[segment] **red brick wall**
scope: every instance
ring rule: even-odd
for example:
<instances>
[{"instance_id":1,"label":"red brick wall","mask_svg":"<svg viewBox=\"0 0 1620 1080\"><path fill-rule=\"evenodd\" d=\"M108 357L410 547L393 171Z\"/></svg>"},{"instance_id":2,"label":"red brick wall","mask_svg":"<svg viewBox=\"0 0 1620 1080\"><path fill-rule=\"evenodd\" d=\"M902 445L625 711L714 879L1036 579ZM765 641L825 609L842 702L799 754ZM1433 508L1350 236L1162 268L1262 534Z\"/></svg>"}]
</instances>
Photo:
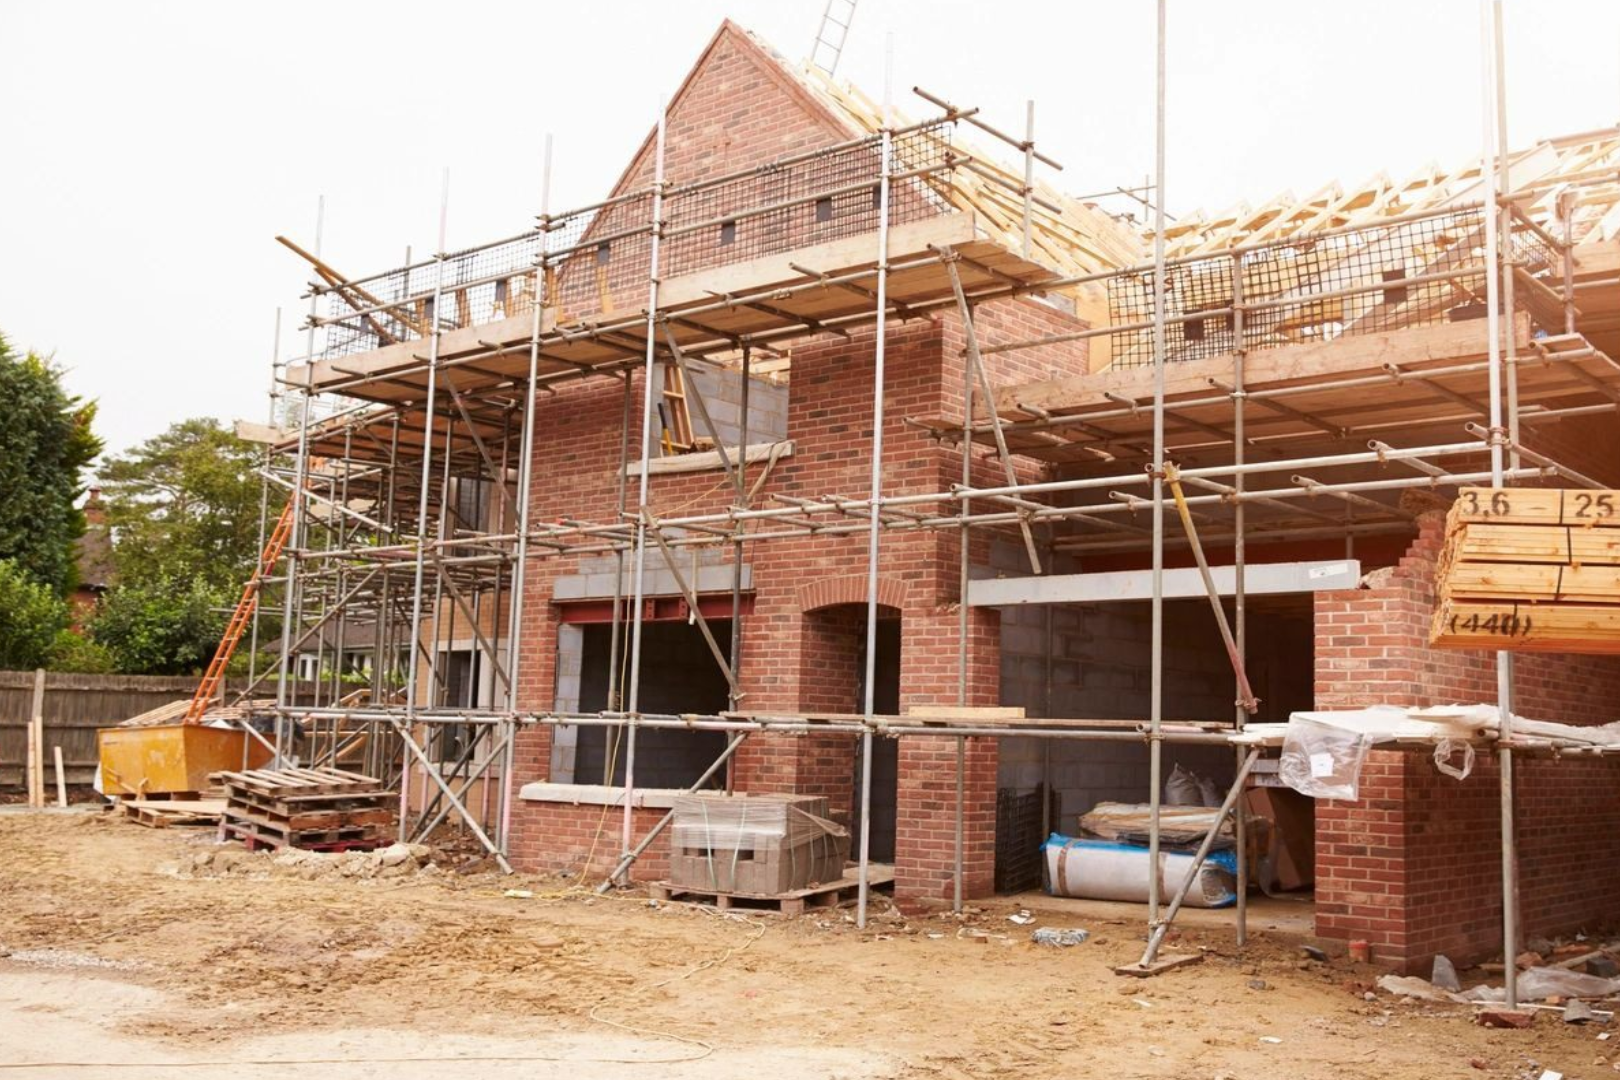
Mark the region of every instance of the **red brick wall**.
<instances>
[{"instance_id":1,"label":"red brick wall","mask_svg":"<svg viewBox=\"0 0 1620 1080\"><path fill-rule=\"evenodd\" d=\"M600 880L612 872L622 854L623 808L555 802L519 802L514 806L509 858L521 870L582 875L589 882ZM633 866L630 875L634 880L659 880L668 876L668 842L655 842ZM632 814L633 843L639 842L666 813L665 809L637 807Z\"/></svg>"},{"instance_id":2,"label":"red brick wall","mask_svg":"<svg viewBox=\"0 0 1620 1080\"><path fill-rule=\"evenodd\" d=\"M842 604L864 599L867 535L862 527L848 535L792 538L750 544L746 556L755 573L755 613L745 621L740 676L748 711L856 711L853 625L814 607L834 597ZM818 340L795 350L788 428L797 452L777 465L764 491L803 497L865 494L869 485L872 333ZM887 356L884 482L887 493L944 490L960 477L959 452L938 445L904 422L906 417L947 415L960 409L961 328L954 318L942 317L891 328ZM887 531L881 538L882 597L902 618L901 705L957 701L958 538L946 532ZM600 380L566 387L542 403L536 452L533 511L538 521L575 517L609 521L615 504L622 387ZM900 833L924 842L900 845L899 892L912 898L949 896L950 814L940 820L938 789L954 792L954 742L910 738L901 749ZM828 794L842 811L850 807L855 745L848 737L752 737L736 755L738 790L788 789ZM575 571L569 559L550 557L530 564L519 688L524 707L549 708L555 680L556 622L550 603L554 577ZM988 890L993 862L996 745L992 740L972 741L968 825L969 889ZM665 515L719 509L730 500L718 472L654 477L650 502ZM975 609L970 616L969 704L998 702L998 634L995 613ZM1007 312L983 312L986 344L1012 333L1051 332L1075 325L1065 315L1020 301ZM551 732L537 728L522 735L519 782L545 777ZM973 466L976 482L1002 483L1000 466L980 453ZM639 417L639 376L632 383Z\"/></svg>"},{"instance_id":3,"label":"red brick wall","mask_svg":"<svg viewBox=\"0 0 1620 1080\"><path fill-rule=\"evenodd\" d=\"M1461 963L1496 952L1501 946L1499 786L1495 759L1482 753L1469 780L1459 782L1437 772L1426 754L1375 750L1367 759L1358 802L1323 801L1317 805L1317 930L1323 937L1368 940L1379 957L1421 971L1438 951ZM1436 513L1420 518L1420 535L1378 588L1316 594L1316 705L1322 709L1358 708L1378 703L1424 705L1496 701L1493 652L1430 649L1426 640L1434 598L1434 568L1443 535L1443 516ZM1620 900L1608 884L1620 871L1620 763L1529 759L1515 759L1522 926L1527 937L1594 928L1620 917ZM1538 719L1583 724L1620 720L1620 658L1517 654L1515 713Z\"/></svg>"},{"instance_id":4,"label":"red brick wall","mask_svg":"<svg viewBox=\"0 0 1620 1080\"><path fill-rule=\"evenodd\" d=\"M786 538L746 546L755 584L753 614L744 620L739 678L745 711L857 711L853 628L864 615L867 533L861 518L850 516L848 533ZM667 123L666 174L680 182L724 173L848 137L751 43L730 27L720 33L672 103ZM796 453L778 463L756 505L773 505L770 495L865 497L870 485L875 334L871 329L810 340L793 348L787 428ZM906 419L961 416L965 335L960 320L950 313L898 325L891 322L886 344L883 486L887 495L946 490L961 477L961 455L905 423ZM881 537L882 602L901 619L900 705L957 702L959 537L946 532L887 530ZM623 385L600 379L564 386L538 404L532 509L536 520L614 519ZM954 739L904 739L899 756L897 893L911 899L949 897L955 774ZM734 759L738 790L797 790L829 795L841 812L850 809L856 741L838 736L750 736ZM551 708L555 684L556 618L550 603L555 577L575 572L571 558L536 559L529 568L518 688L522 708ZM967 882L970 893L989 891L992 876L997 752L994 740L971 740L968 777ZM578 847L567 812L520 802L515 809L515 860L522 865L551 865ZM1084 324L1039 302L1020 300L985 305L977 319L983 344L1070 331ZM734 498L720 472L653 477L649 503L662 517L723 510ZM989 356L986 367L998 385L1086 371L1084 343ZM977 706L997 703L999 667L995 613L975 609L971 614L968 702ZM519 738L519 783L546 777L551 731L531 728ZM650 147L645 144L620 181L621 191L651 180ZM1002 468L979 449L971 470L975 483L1005 483ZM632 376L631 457L639 449L642 378ZM643 290L613 290L615 304L642 304ZM975 556L982 561L990 539L975 539ZM848 610L835 613L824 607L834 595Z\"/></svg>"}]
</instances>

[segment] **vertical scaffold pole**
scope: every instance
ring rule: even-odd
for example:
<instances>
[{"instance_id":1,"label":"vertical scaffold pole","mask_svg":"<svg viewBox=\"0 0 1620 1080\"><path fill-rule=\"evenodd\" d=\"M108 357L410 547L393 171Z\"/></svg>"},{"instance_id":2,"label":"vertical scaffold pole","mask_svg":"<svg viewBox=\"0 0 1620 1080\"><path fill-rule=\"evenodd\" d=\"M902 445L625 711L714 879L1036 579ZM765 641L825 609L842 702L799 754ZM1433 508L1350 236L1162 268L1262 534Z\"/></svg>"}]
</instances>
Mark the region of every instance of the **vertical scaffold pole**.
<instances>
[{"instance_id":1,"label":"vertical scaffold pole","mask_svg":"<svg viewBox=\"0 0 1620 1080\"><path fill-rule=\"evenodd\" d=\"M404 724L398 728L402 740L412 741L418 700L418 679L420 671L422 600L425 572L425 536L432 482L432 447L434 430L440 332L439 312L441 307L446 263L446 241L449 171L445 169L442 176L435 281L432 304L428 315L430 336L424 409L423 455L416 527L408 667ZM408 834L411 761L406 748L402 746L399 821L399 839L403 842ZM441 491L441 500L449 494Z\"/></svg>"},{"instance_id":2,"label":"vertical scaffold pole","mask_svg":"<svg viewBox=\"0 0 1620 1080\"><path fill-rule=\"evenodd\" d=\"M970 581L970 524L971 500L964 498L959 501L959 524L958 674L957 705L962 708L968 704L969 620L968 594ZM965 841L965 736L957 736L955 740L956 760L953 860L953 911L961 912L963 904L964 849ZM964 347L963 436L961 467L961 482L964 489L971 488L972 445L975 379L974 358L970 350ZM964 322L972 316L964 303L960 309ZM987 407L994 408L994 401L987 403Z\"/></svg>"},{"instance_id":3,"label":"vertical scaffold pole","mask_svg":"<svg viewBox=\"0 0 1620 1080\"><path fill-rule=\"evenodd\" d=\"M747 509L746 473L750 425L751 345L743 344L741 352L741 378L737 462L735 472L735 504L741 509ZM742 538L743 523L739 522L733 526L736 531L732 547L731 625L729 647L729 665L739 687L742 632L741 596L744 564L744 542ZM728 759L726 774L726 788L729 793L733 787L735 770ZM736 711L741 705L735 686L730 696L731 708Z\"/></svg>"},{"instance_id":4,"label":"vertical scaffold pole","mask_svg":"<svg viewBox=\"0 0 1620 1080\"><path fill-rule=\"evenodd\" d=\"M886 45L884 106L880 139L876 311L873 382L873 431L868 542L866 643L863 714L866 722L861 738L860 844L858 882L857 928L865 929L869 900L871 812L871 777L873 754L878 602L878 558L880 546L887 305L891 157L893 152L892 97L892 35Z\"/></svg>"},{"instance_id":5,"label":"vertical scaffold pole","mask_svg":"<svg viewBox=\"0 0 1620 1080\"><path fill-rule=\"evenodd\" d=\"M1514 268L1518 259L1513 244L1513 203L1503 200L1501 204L1499 241L1507 245L1499 265L1502 291L1501 308L1508 321L1504 344L1505 411L1508 445L1507 464L1512 470L1520 467L1519 441L1518 366L1516 338L1513 323L1516 306ZM1502 4L1496 0L1493 13L1493 53L1495 78L1494 99L1499 161L1499 190L1504 194L1510 193L1513 185L1507 127L1507 110Z\"/></svg>"},{"instance_id":6,"label":"vertical scaffold pole","mask_svg":"<svg viewBox=\"0 0 1620 1080\"><path fill-rule=\"evenodd\" d=\"M1246 474L1242 468L1246 460L1246 429L1244 309L1243 254L1232 255L1233 301L1233 448L1235 471L1233 486L1237 498L1234 504L1234 625L1236 651L1240 670L1247 671L1246 638L1247 633L1245 503L1242 497L1246 484ZM1248 864L1247 811L1241 791L1236 802L1234 827L1237 868L1235 916L1237 946L1247 944ZM1240 675L1237 681L1238 700L1234 710L1234 727L1241 732L1249 716L1242 701L1244 678ZM1234 762L1240 768L1244 758L1243 749L1234 750Z\"/></svg>"},{"instance_id":7,"label":"vertical scaffold pole","mask_svg":"<svg viewBox=\"0 0 1620 1080\"><path fill-rule=\"evenodd\" d=\"M666 108L661 104L657 121L649 251L649 275L645 362L642 391L643 397L642 438L635 538L631 655L628 676L628 713L625 737L625 772L622 841L623 854L628 855L633 849L634 774L643 628L644 579L649 502L649 477L652 442L653 380L655 370L659 288L659 271L666 123Z\"/></svg>"},{"instance_id":8,"label":"vertical scaffold pole","mask_svg":"<svg viewBox=\"0 0 1620 1080\"><path fill-rule=\"evenodd\" d=\"M1481 0L1484 161L1486 176L1485 217L1489 399L1489 453L1493 488L1504 486L1503 372L1502 368L1500 292L1499 175L1495 143L1497 128L1496 9L1500 1ZM1517 952L1518 924L1513 752L1504 744L1498 751L1501 842L1502 927L1504 957L1504 995L1507 1008L1517 1007L1517 973L1511 959ZM1505 744L1511 735L1512 666L1510 654L1504 650L1496 651L1496 680L1500 743Z\"/></svg>"},{"instance_id":9,"label":"vertical scaffold pole","mask_svg":"<svg viewBox=\"0 0 1620 1080\"><path fill-rule=\"evenodd\" d=\"M1164 521L1165 413L1165 367L1166 359L1164 197L1165 168L1166 0L1158 0L1157 13L1154 229L1153 390L1152 571L1150 667L1149 796L1150 818L1149 924L1158 923L1161 895L1159 867L1162 753Z\"/></svg>"},{"instance_id":10,"label":"vertical scaffold pole","mask_svg":"<svg viewBox=\"0 0 1620 1080\"><path fill-rule=\"evenodd\" d=\"M279 430L280 421L278 416L282 374L281 344L282 310L279 306L275 311L271 378L268 409L268 422L272 432ZM256 684L260 621L263 612L262 593L255 600L250 633L247 680L250 687ZM266 543L270 480L267 475L261 479L261 492L257 538L257 550L263 553ZM263 458L264 471L268 475L274 465L274 446L266 446ZM275 574L273 565L265 571L267 576Z\"/></svg>"},{"instance_id":11,"label":"vertical scaffold pole","mask_svg":"<svg viewBox=\"0 0 1620 1080\"><path fill-rule=\"evenodd\" d=\"M509 836L513 794L514 743L517 731L519 645L525 608L525 583L529 549L536 396L540 347L546 301L549 237L549 195L552 155L552 135L545 135L542 173L540 250L535 269L535 285L531 292L532 313L529 363L519 453L515 563L511 576L507 652L507 719L502 766L498 840L502 852L511 857Z\"/></svg>"},{"instance_id":12,"label":"vertical scaffold pole","mask_svg":"<svg viewBox=\"0 0 1620 1080\"><path fill-rule=\"evenodd\" d=\"M303 541L304 491L308 476L308 437L313 377L315 330L319 295L312 290L303 367L305 381L301 391L301 410L292 517L285 555L282 642L277 683L277 703L273 768L281 768L284 764L290 738L288 688L289 666L293 663L294 619L297 614L298 558ZM318 198L315 246L316 257L321 255L324 229L324 195Z\"/></svg>"}]
</instances>

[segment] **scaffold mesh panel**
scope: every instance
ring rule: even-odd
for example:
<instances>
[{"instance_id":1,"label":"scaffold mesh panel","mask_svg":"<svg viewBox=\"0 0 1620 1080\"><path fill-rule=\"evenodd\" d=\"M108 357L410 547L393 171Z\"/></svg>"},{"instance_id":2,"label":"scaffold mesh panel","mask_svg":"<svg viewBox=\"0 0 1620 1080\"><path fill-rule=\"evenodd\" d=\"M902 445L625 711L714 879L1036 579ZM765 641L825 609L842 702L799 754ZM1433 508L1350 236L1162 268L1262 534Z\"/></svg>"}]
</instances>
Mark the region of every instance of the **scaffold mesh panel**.
<instances>
[{"instance_id":1,"label":"scaffold mesh panel","mask_svg":"<svg viewBox=\"0 0 1620 1080\"><path fill-rule=\"evenodd\" d=\"M660 200L650 185L587 210L546 218L535 231L446 256L442 270L434 259L380 274L327 294L324 357L338 356L524 314L543 295L562 323L643 310L649 300L655 213L662 223L656 277L663 280L878 231L881 218L882 136L874 136L732 175L687 183L667 182ZM943 121L893 136L888 221L894 226L949 211L950 172L960 156L952 148L954 123Z\"/></svg>"},{"instance_id":2,"label":"scaffold mesh panel","mask_svg":"<svg viewBox=\"0 0 1620 1080\"><path fill-rule=\"evenodd\" d=\"M1243 348L1253 350L1484 317L1484 210L1474 207L1347 232L1295 236L1279 243L1173 262L1164 273L1166 362L1183 362L1230 353L1237 347L1240 328ZM1154 361L1154 275L1150 269L1118 274L1107 280L1110 322L1121 328L1110 336L1114 366L1145 366ZM1507 246L1551 267L1556 252L1528 228L1514 230ZM1232 310L1239 304L1245 309L1240 320Z\"/></svg>"}]
</instances>

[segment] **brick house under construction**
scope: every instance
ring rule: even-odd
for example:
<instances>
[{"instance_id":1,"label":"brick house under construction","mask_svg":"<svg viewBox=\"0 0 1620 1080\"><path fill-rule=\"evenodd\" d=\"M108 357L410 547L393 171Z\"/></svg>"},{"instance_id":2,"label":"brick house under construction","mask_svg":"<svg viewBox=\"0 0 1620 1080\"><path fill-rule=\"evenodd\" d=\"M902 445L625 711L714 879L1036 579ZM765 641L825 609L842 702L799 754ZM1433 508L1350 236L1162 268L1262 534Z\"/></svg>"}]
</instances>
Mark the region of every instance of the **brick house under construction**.
<instances>
[{"instance_id":1,"label":"brick house under construction","mask_svg":"<svg viewBox=\"0 0 1620 1080\"><path fill-rule=\"evenodd\" d=\"M390 689L378 661L372 702L404 703L414 765L403 781L419 824L441 814L450 787L516 868L604 875L748 728L715 784L825 795L840 817L859 817L862 741L838 725L869 710L906 734L871 740L869 857L891 866L901 902L949 901L955 884L959 787L963 892L989 894L1008 855L1011 795L1039 791L1034 817L1059 830L1100 800L1143 802L1149 787L1149 498L1153 386L1150 245L1137 229L950 139L972 114L895 128L886 184L876 184L881 122L871 102L787 63L744 30L722 25L602 205L543 219L536 234L375 278L343 279L321 264L327 350L288 374L288 384L371 404L306 426L286 476L324 498L327 551L300 559L307 594L355 599L351 632L416 675ZM1260 722L1299 710L1494 701L1494 654L1428 645L1443 512L1458 484L1483 482L1486 352L1479 167L1181 223L1167 238L1166 444L1192 492L1191 512L1241 629ZM1620 155L1620 130L1544 142L1515 157L1508 188L1530 193L1503 222L1518 289L1503 321L1518 394L1512 483L1620 482L1620 370L1610 360L1620 303L1606 189L1581 197L1583 179ZM1485 752L1462 782L1436 772L1426 753L1382 749L1369 758L1359 801L1318 803L1311 823L1318 935L1369 940L1382 957L1416 966L1438 951L1462 960L1500 947L1499 826L1495 760ZM1620 872L1620 777L1608 758L1523 762L1517 824L1527 933L1590 927L1620 914L1592 870ZM1163 683L1164 762L1231 782L1235 677L1186 540L1173 518L1166 532ZM1567 724L1607 722L1620 695L1620 658L1536 654L1516 661L1514 711ZM868 573L875 433L882 435L875 609ZM882 428L873 426L878 305L884 305ZM951 735L991 723L988 706L1023 710L1006 734ZM398 724L334 702L301 716ZM629 869L638 881L665 873L656 842ZM590 721L627 712L667 718L656 727ZM378 521L394 527L394 542L358 540ZM882 217L889 265L874 244Z\"/></svg>"}]
</instances>

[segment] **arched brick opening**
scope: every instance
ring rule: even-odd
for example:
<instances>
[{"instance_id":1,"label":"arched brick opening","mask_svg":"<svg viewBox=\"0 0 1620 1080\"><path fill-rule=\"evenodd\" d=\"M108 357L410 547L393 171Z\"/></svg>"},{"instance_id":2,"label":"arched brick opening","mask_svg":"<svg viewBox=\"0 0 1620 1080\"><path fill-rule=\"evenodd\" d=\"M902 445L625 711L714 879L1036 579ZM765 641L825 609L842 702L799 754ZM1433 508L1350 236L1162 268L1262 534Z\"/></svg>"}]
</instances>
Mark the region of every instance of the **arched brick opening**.
<instances>
[{"instance_id":1,"label":"arched brick opening","mask_svg":"<svg viewBox=\"0 0 1620 1080\"><path fill-rule=\"evenodd\" d=\"M800 610L806 614L839 605L850 604L866 605L868 601L868 576L864 574L847 574L823 578L801 586L798 591ZM879 606L894 609L888 616L897 615L904 610L908 587L904 580L879 575L877 589L877 598Z\"/></svg>"}]
</instances>

